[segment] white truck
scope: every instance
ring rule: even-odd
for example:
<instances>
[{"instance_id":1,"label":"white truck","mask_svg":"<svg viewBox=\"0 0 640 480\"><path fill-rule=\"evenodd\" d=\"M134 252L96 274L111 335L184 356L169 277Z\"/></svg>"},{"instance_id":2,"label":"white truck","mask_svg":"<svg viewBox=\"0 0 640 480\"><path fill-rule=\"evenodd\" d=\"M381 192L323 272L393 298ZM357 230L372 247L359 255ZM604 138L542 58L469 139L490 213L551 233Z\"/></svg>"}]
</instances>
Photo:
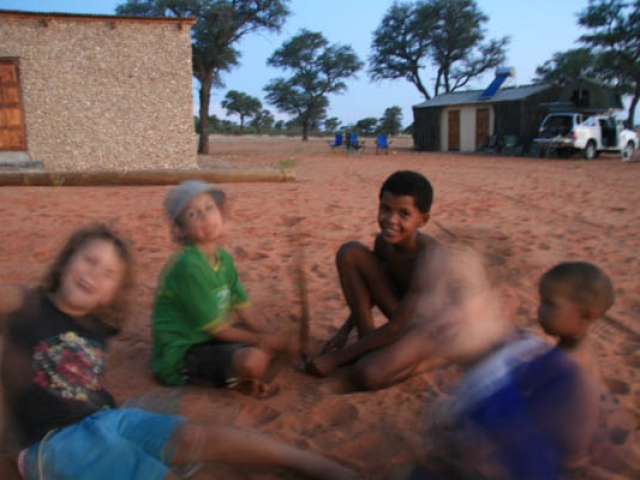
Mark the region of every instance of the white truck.
<instances>
[{"instance_id":1,"label":"white truck","mask_svg":"<svg viewBox=\"0 0 640 480\"><path fill-rule=\"evenodd\" d=\"M581 152L586 159L593 159L602 152L612 152L621 154L623 161L629 161L638 147L638 137L635 131L624 128L621 121L611 115L603 114L589 114L566 112L568 113L552 113L546 116L540 126L538 137L532 141L539 147L540 156L546 156L555 151L559 157L570 157L576 152Z\"/></svg>"}]
</instances>

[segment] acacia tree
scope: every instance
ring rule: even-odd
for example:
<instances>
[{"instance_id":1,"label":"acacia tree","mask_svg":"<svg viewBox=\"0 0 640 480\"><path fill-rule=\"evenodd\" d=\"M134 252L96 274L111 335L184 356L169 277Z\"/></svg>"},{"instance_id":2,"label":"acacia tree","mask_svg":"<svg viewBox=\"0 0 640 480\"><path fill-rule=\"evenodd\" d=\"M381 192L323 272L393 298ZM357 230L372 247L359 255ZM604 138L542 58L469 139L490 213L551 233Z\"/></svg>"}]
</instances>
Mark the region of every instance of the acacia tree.
<instances>
[{"instance_id":1,"label":"acacia tree","mask_svg":"<svg viewBox=\"0 0 640 480\"><path fill-rule=\"evenodd\" d=\"M339 129L341 121L336 117L331 117L324 120L324 128L325 132L335 132Z\"/></svg>"},{"instance_id":2,"label":"acacia tree","mask_svg":"<svg viewBox=\"0 0 640 480\"><path fill-rule=\"evenodd\" d=\"M233 47L240 39L249 33L262 30L279 32L289 12L287 6L288 0L129 0L116 8L117 15L188 17L193 17L198 20L192 29L192 53L193 75L199 81L200 121L198 153L209 153L208 124L211 90L214 86L223 87L220 74L239 64L240 52Z\"/></svg>"},{"instance_id":3,"label":"acacia tree","mask_svg":"<svg viewBox=\"0 0 640 480\"><path fill-rule=\"evenodd\" d=\"M324 118L329 103L327 95L331 93L337 94L346 90L345 79L352 77L363 65L350 46L330 45L321 33L304 29L287 41L267 60L268 65L291 71L291 77L272 79L264 89L267 93L266 100L277 107L280 111L295 115L297 121L302 127L302 140L307 142L310 128Z\"/></svg>"},{"instance_id":4,"label":"acacia tree","mask_svg":"<svg viewBox=\"0 0 640 480\"><path fill-rule=\"evenodd\" d=\"M430 26L419 26L415 11L415 5L408 3L400 4L395 2L386 13L378 28L374 31L373 40L371 47L373 52L369 59L369 74L372 79L377 81L385 79L393 80L405 79L414 84L423 96L429 100L430 95L420 76L428 50L427 30Z\"/></svg>"},{"instance_id":5,"label":"acacia tree","mask_svg":"<svg viewBox=\"0 0 640 480\"><path fill-rule=\"evenodd\" d=\"M485 31L482 27L489 19L481 12L474 0L425 0L409 3L394 3L387 12L379 26L374 32L371 48L373 52L369 58L369 75L374 82L385 79L394 80L403 78L414 84L427 101L432 97L421 76L421 70L430 65L435 69L435 79L433 87L433 95L458 90L474 78L488 70L501 65L505 59L504 51L509 42L509 37L484 42Z\"/></svg>"},{"instance_id":6,"label":"acacia tree","mask_svg":"<svg viewBox=\"0 0 640 480\"><path fill-rule=\"evenodd\" d=\"M380 119L378 123L378 128L379 132L388 134L393 136L398 134L401 130L402 112L401 108L398 106L393 106L386 109L385 110L383 115Z\"/></svg>"},{"instance_id":7,"label":"acacia tree","mask_svg":"<svg viewBox=\"0 0 640 480\"><path fill-rule=\"evenodd\" d=\"M599 64L599 69L603 77L615 84L619 91L632 97L628 112L627 125L633 127L635 109L640 99L640 0L631 1L621 0L591 0L588 7L579 14L578 24L590 30L590 33L581 36L580 40L598 56Z\"/></svg>"},{"instance_id":8,"label":"acacia tree","mask_svg":"<svg viewBox=\"0 0 640 480\"><path fill-rule=\"evenodd\" d=\"M256 114L253 118L250 124L251 127L255 128L258 133L269 132L273 128L275 121L274 117L269 110L263 109Z\"/></svg>"},{"instance_id":9,"label":"acacia tree","mask_svg":"<svg viewBox=\"0 0 640 480\"><path fill-rule=\"evenodd\" d=\"M376 130L377 125L378 121L375 117L367 117L357 121L355 125L356 130L362 135L372 135Z\"/></svg>"},{"instance_id":10,"label":"acacia tree","mask_svg":"<svg viewBox=\"0 0 640 480\"><path fill-rule=\"evenodd\" d=\"M262 104L259 99L251 96L245 93L234 90L229 90L220 105L227 110L227 114L237 114L240 118L240 126L242 131L244 127L244 121L246 117L254 117L259 114L262 108Z\"/></svg>"},{"instance_id":11,"label":"acacia tree","mask_svg":"<svg viewBox=\"0 0 640 480\"><path fill-rule=\"evenodd\" d=\"M587 77L597 79L602 79L598 67L597 69L598 57L589 48L578 48L561 52L557 52L553 54L552 58L536 68L536 75L533 80L534 83L553 83L564 86L571 83L582 77Z\"/></svg>"}]
</instances>

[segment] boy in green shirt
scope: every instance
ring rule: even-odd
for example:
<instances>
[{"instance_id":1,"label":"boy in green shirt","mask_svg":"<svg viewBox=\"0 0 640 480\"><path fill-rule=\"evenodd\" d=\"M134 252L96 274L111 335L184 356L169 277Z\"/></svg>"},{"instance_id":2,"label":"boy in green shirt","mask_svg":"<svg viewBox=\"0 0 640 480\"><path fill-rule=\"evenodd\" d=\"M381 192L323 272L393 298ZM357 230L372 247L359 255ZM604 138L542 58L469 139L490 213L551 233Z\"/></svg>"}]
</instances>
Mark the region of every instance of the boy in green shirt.
<instances>
[{"instance_id":1,"label":"boy in green shirt","mask_svg":"<svg viewBox=\"0 0 640 480\"><path fill-rule=\"evenodd\" d=\"M223 214L226 196L224 192L211 184L197 180L187 180L174 187L167 195L164 201L165 212L172 225L173 238L183 247L170 257L160 276L152 316L153 344L153 369L159 380L168 385L206 382L216 386L235 387L250 395L263 397L271 391L262 380L270 363L272 351L284 351L287 347L287 339L273 332L267 323L252 305L238 275L231 255L218 244L223 227ZM239 318L241 325L234 323L233 313Z\"/></svg>"}]
</instances>

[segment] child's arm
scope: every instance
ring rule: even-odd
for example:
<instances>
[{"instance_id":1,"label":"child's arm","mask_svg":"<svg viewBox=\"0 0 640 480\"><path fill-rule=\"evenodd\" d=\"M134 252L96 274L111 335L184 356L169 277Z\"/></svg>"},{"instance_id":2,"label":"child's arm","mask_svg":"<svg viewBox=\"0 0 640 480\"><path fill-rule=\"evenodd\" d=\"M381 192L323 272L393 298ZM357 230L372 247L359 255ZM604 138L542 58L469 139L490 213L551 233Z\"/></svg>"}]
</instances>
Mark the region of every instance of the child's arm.
<instances>
[{"instance_id":1,"label":"child's arm","mask_svg":"<svg viewBox=\"0 0 640 480\"><path fill-rule=\"evenodd\" d=\"M191 424L184 429L178 449L173 459L174 463L213 462L247 466L257 466L283 468L294 470L314 478L332 480L355 480L358 476L351 470L319 455L296 448L265 436L225 427L202 427Z\"/></svg>"},{"instance_id":2,"label":"child's arm","mask_svg":"<svg viewBox=\"0 0 640 480\"><path fill-rule=\"evenodd\" d=\"M565 468L579 468L588 458L588 451L600 419L600 400L605 389L601 382L597 360L588 336L578 343L572 342L570 348L561 340L557 347L566 354L576 367L576 372L573 384L574 388L570 390L571 395L565 395L566 401L564 405L567 411L562 414L563 423L569 426L559 430L559 442L565 455Z\"/></svg>"},{"instance_id":3,"label":"child's arm","mask_svg":"<svg viewBox=\"0 0 640 480\"><path fill-rule=\"evenodd\" d=\"M211 333L217 340L230 343L243 343L250 346L279 352L287 350L290 346L290 341L285 336L273 333L257 333L241 327L231 326L220 329L212 330Z\"/></svg>"},{"instance_id":4,"label":"child's arm","mask_svg":"<svg viewBox=\"0 0 640 480\"><path fill-rule=\"evenodd\" d=\"M292 333L288 331L278 331L274 327L269 325L264 318L255 307L248 305L236 310L242 322L246 325L254 332L258 334L259 338L260 346L267 349L278 352L288 352L295 348L294 342L292 342Z\"/></svg>"},{"instance_id":5,"label":"child's arm","mask_svg":"<svg viewBox=\"0 0 640 480\"><path fill-rule=\"evenodd\" d=\"M242 322L252 331L256 333L262 333L269 332L270 328L263 316L258 311L258 310L250 304L235 309Z\"/></svg>"},{"instance_id":6,"label":"child's arm","mask_svg":"<svg viewBox=\"0 0 640 480\"><path fill-rule=\"evenodd\" d=\"M216 340L229 343L243 343L250 346L258 347L260 344L260 338L256 333L241 327L236 327L231 325L223 328L215 328L209 331Z\"/></svg>"}]
</instances>

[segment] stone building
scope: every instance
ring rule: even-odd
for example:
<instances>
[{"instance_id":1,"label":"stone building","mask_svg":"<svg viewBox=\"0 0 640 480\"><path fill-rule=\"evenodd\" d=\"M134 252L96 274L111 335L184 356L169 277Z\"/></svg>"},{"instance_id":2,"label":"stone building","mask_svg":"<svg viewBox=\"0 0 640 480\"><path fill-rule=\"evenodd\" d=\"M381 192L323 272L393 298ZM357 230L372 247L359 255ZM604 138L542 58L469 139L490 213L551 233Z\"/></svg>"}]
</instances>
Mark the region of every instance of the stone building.
<instances>
[{"instance_id":1,"label":"stone building","mask_svg":"<svg viewBox=\"0 0 640 480\"><path fill-rule=\"evenodd\" d=\"M21 153L31 161L41 161L47 170L63 171L78 170L134 170L196 167L197 154L193 119L191 29L194 19L129 17L20 12L0 10L0 156Z\"/></svg>"}]
</instances>

